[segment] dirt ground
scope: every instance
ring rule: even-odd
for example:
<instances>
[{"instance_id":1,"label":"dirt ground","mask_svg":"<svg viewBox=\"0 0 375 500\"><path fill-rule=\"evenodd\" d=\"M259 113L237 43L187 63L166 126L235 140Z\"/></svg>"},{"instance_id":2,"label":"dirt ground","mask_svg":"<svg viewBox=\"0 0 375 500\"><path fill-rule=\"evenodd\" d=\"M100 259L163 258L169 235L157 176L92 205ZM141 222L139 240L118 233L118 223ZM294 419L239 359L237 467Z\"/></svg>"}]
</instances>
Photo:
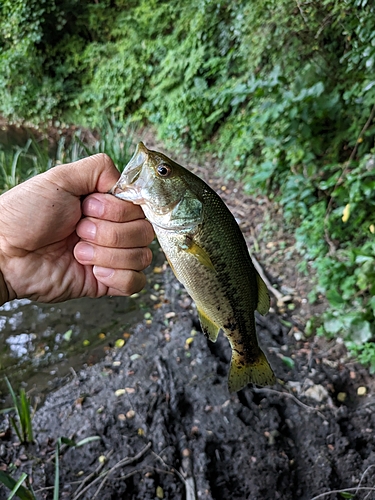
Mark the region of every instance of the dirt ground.
<instances>
[{"instance_id":1,"label":"dirt ground","mask_svg":"<svg viewBox=\"0 0 375 500\"><path fill-rule=\"evenodd\" d=\"M158 268L152 293L155 306L130 333L123 347L110 350L104 360L75 374L68 383L48 396L43 406L37 410L33 421L36 443L27 447L19 444L9 429L8 417L3 417L0 447L0 468L18 477L22 470L31 476L37 499L52 499L55 476L54 458L56 439L63 436L77 441L90 436L99 436L97 440L76 448L62 446L60 452L60 498L113 500L118 499L225 500L230 499L273 500L299 500L355 498L360 499L375 499L375 386L366 369L349 361L342 344L304 336L303 326L312 311L306 300L310 277L302 276L297 269L298 260L293 241L283 230L279 215L272 212L266 200L246 198L238 184L217 179L210 170L198 173L212 178L210 182L226 199L272 283L277 285L285 300L273 300L272 312L265 317L257 316L259 340L275 371L278 381L274 387L261 389L249 387L231 396L226 386L231 349L222 334L214 345L201 334L194 305L168 268L162 272ZM0 486L0 500L6 499L10 491ZM325 304L314 305L315 314Z\"/></svg>"},{"instance_id":2,"label":"dirt ground","mask_svg":"<svg viewBox=\"0 0 375 500\"><path fill-rule=\"evenodd\" d=\"M54 454L56 438L64 436L78 441L88 436L99 436L100 440L75 448L62 447L60 458L60 498L77 499L179 499L220 500L229 499L282 500L323 498L322 494L334 490L358 491L355 498L375 498L371 489L375 480L374 395L366 370L342 360L344 353L340 347L296 340L275 314L258 320L260 342L266 351L279 381L275 387L263 389L249 388L230 396L226 387L230 348L222 335L215 344L209 343L201 333L190 300L168 270L161 278L156 307L151 317L136 326L125 346L111 351L103 361L78 373L68 384L49 396L33 418L37 444L27 447L14 445L15 437L1 443L0 455L3 466L13 463L33 477L33 485L38 499L51 499L54 480ZM366 385L367 394L359 397L356 389ZM4 489L0 494L1 499L8 498ZM336 493L325 498L342 498ZM294 367L284 361L294 360Z\"/></svg>"}]
</instances>

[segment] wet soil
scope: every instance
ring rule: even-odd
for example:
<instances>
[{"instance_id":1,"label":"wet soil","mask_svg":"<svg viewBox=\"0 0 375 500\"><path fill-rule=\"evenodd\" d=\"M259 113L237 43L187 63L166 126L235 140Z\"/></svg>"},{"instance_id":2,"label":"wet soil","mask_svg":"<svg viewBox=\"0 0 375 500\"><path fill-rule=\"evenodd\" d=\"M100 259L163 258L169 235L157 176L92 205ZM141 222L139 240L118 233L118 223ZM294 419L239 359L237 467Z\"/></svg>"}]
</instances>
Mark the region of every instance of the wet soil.
<instances>
[{"instance_id":1,"label":"wet soil","mask_svg":"<svg viewBox=\"0 0 375 500\"><path fill-rule=\"evenodd\" d=\"M333 490L357 491L355 498L375 498L375 492L371 492L375 477L375 445L374 388L365 369L348 362L342 347L295 340L276 314L258 318L259 338L276 372L278 384L270 389L247 388L234 395L228 394L227 383L230 349L225 337L220 336L216 344L209 343L200 331L194 305L168 269L162 278L152 314L138 324L124 347L111 350L101 362L80 372L66 385L48 396L44 405L36 412L33 422L36 444L27 446L19 445L11 432L5 433L0 446L1 469L24 471L32 477L37 499L52 499L55 470L54 459L56 439L63 436L77 441L90 436L99 436L98 440L77 448L62 447L60 455L60 498L79 499L192 499L207 500L242 499L311 499ZM366 395L357 395L358 387L366 387ZM0 499L7 499L7 493L0 489ZM343 498L335 493L326 498ZM5 417L3 431L8 426Z\"/></svg>"},{"instance_id":2,"label":"wet soil","mask_svg":"<svg viewBox=\"0 0 375 500\"><path fill-rule=\"evenodd\" d=\"M281 215L263 198L246 197L237 182L218 179L212 166L207 169L190 165L221 194L233 211L249 243L271 282L287 300L273 300L271 313L265 317L257 316L259 340L275 371L279 383L270 388L249 387L233 395L228 393L227 384L230 350L227 340L221 335L215 344L208 342L201 333L194 304L166 266L163 273L157 268L156 281L150 292L153 304L134 328L123 347L109 349L104 359L95 365L78 370L64 386L50 394L32 419L36 443L26 446L19 443L6 416L2 417L0 440L0 469L18 478L22 470L30 476L37 499L52 499L55 479L55 448L58 437L66 437L78 442L86 437L97 436L97 440L78 447L60 446L60 499L132 499L215 500L240 499L263 500L298 500L354 498L375 499L375 385L367 370L349 360L342 344L305 336L304 329L305 320L325 306L323 300L311 307L306 301L312 275L306 276L298 271L299 257L295 250L293 239L283 229ZM0 500L6 499L10 491L0 486Z\"/></svg>"}]
</instances>

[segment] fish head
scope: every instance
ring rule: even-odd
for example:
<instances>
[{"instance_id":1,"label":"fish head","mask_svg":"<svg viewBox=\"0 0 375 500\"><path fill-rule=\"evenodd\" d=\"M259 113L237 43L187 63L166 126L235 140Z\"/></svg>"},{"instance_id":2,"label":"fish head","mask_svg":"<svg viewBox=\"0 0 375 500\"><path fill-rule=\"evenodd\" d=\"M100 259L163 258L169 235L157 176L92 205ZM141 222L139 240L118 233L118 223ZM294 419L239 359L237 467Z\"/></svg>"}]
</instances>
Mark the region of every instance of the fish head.
<instances>
[{"instance_id":1,"label":"fish head","mask_svg":"<svg viewBox=\"0 0 375 500\"><path fill-rule=\"evenodd\" d=\"M193 174L163 154L146 148L144 144L140 141L133 156L125 168L118 181L110 192L117 197L140 205L151 223L165 229L191 229L202 221L202 203L191 189L186 177Z\"/></svg>"}]
</instances>

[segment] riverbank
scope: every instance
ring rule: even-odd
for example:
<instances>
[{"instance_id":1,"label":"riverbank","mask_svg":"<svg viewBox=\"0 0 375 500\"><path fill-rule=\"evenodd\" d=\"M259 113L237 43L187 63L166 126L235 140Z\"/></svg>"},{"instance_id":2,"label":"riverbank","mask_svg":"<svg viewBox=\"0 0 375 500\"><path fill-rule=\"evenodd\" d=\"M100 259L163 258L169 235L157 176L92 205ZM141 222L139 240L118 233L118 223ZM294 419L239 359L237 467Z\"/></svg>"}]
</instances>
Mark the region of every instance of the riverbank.
<instances>
[{"instance_id":1,"label":"riverbank","mask_svg":"<svg viewBox=\"0 0 375 500\"><path fill-rule=\"evenodd\" d=\"M311 279L298 271L299 257L295 251L294 240L285 232L279 212L264 198L252 198L244 194L240 184L217 177L215 164L211 158L199 166L189 161L188 152L181 151L178 160L206 179L224 199L235 215L249 245L277 293L272 292L272 307L269 315L257 318L260 342L275 370L279 383L270 389L248 388L232 396L226 388L231 348L222 335L215 344L208 342L201 332L194 305L163 260L149 271L159 278L149 292L150 302L142 320L127 330L122 348L109 347L104 358L95 365L76 370L67 384L49 394L43 406L36 411L33 421L36 444L27 447L19 445L6 416L2 417L0 468L18 479L22 470L31 477L37 499L52 499L55 477L55 444L60 437L67 437L76 441L92 436L100 438L79 448L62 447L60 451L60 499L152 499L156 498L193 500L256 499L309 500L326 492L339 489L358 489L356 498L365 498L375 481L371 466L375 463L374 417L375 393L374 383L367 370L349 360L342 344L306 336L303 328L313 311L306 301ZM150 133L143 138L149 147L161 149ZM0 500L6 499L9 493L1 485ZM323 301L314 306L315 312L324 307Z\"/></svg>"},{"instance_id":2,"label":"riverbank","mask_svg":"<svg viewBox=\"0 0 375 500\"><path fill-rule=\"evenodd\" d=\"M367 468L375 462L375 452L373 407L375 403L374 388L363 368L346 362L343 350L320 341L297 341L275 313L258 319L259 338L275 370L279 382L275 387L262 389L249 388L230 396L227 389L230 347L222 335L215 344L209 343L199 330L196 313L191 301L168 269L164 275L153 310L134 330L123 348L112 350L102 361L77 373L67 385L48 395L45 404L36 412L33 421L36 444L28 448L17 444L14 435L1 442L1 469L17 466L16 477L23 470L33 478L33 486L38 499L51 499L55 477L54 458L56 440L63 436L78 441L92 435L100 439L77 449L65 447L60 454L60 498L76 499L180 499L219 500L228 498L270 500L309 499L331 490L373 486L374 473ZM358 396L357 389L365 385L367 395ZM7 494L1 486L0 499L7 499ZM364 498L360 490L356 498Z\"/></svg>"}]
</instances>

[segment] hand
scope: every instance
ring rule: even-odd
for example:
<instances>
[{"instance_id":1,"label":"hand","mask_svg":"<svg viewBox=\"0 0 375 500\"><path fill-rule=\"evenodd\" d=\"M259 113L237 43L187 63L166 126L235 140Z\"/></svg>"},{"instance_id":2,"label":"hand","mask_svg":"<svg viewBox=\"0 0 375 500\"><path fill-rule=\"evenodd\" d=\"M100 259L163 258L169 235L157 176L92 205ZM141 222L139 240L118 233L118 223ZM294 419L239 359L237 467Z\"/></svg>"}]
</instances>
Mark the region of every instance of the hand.
<instances>
[{"instance_id":1,"label":"hand","mask_svg":"<svg viewBox=\"0 0 375 500\"><path fill-rule=\"evenodd\" d=\"M0 196L0 305L8 300L24 297L41 302L57 302L80 297L98 297L106 295L129 295L143 289L146 280L142 270L150 264L152 256L148 247L154 236L153 230L139 206L120 200L107 193L117 181L119 173L108 156L103 153L72 163L55 167L23 183Z\"/></svg>"}]
</instances>

